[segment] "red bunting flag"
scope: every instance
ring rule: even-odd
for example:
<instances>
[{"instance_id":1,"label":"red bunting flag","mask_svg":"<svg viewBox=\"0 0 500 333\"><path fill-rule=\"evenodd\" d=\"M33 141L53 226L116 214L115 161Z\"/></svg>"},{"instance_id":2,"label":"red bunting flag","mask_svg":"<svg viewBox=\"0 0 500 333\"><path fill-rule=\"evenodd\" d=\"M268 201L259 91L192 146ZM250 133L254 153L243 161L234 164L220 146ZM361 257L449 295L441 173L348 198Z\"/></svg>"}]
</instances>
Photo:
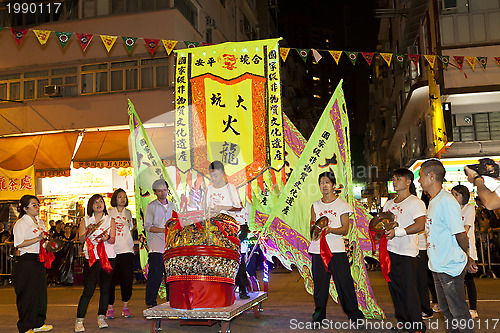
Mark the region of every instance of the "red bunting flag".
<instances>
[{"instance_id":1,"label":"red bunting flag","mask_svg":"<svg viewBox=\"0 0 500 333\"><path fill-rule=\"evenodd\" d=\"M26 35L29 30L30 29L19 29L11 28L11 31L18 45L20 45L22 41Z\"/></svg>"},{"instance_id":2,"label":"red bunting flag","mask_svg":"<svg viewBox=\"0 0 500 333\"><path fill-rule=\"evenodd\" d=\"M151 54L153 55L160 41L159 39L144 39L145 42Z\"/></svg>"},{"instance_id":3,"label":"red bunting flag","mask_svg":"<svg viewBox=\"0 0 500 333\"><path fill-rule=\"evenodd\" d=\"M361 53L367 62L370 67L371 64L373 59L374 53L375 52L361 52Z\"/></svg>"},{"instance_id":4,"label":"red bunting flag","mask_svg":"<svg viewBox=\"0 0 500 333\"><path fill-rule=\"evenodd\" d=\"M412 62L415 66L416 67L418 67L419 55L417 54L409 54L409 56Z\"/></svg>"},{"instance_id":5,"label":"red bunting flag","mask_svg":"<svg viewBox=\"0 0 500 333\"><path fill-rule=\"evenodd\" d=\"M76 33L77 37L79 41L83 51L85 52L86 49L92 40L93 34L82 34Z\"/></svg>"},{"instance_id":6,"label":"red bunting flag","mask_svg":"<svg viewBox=\"0 0 500 333\"><path fill-rule=\"evenodd\" d=\"M459 68L462 69L464 60L464 56L453 56L453 57L455 60Z\"/></svg>"},{"instance_id":7,"label":"red bunting flag","mask_svg":"<svg viewBox=\"0 0 500 333\"><path fill-rule=\"evenodd\" d=\"M494 57L495 62L499 65L500 65L500 57Z\"/></svg>"}]
</instances>

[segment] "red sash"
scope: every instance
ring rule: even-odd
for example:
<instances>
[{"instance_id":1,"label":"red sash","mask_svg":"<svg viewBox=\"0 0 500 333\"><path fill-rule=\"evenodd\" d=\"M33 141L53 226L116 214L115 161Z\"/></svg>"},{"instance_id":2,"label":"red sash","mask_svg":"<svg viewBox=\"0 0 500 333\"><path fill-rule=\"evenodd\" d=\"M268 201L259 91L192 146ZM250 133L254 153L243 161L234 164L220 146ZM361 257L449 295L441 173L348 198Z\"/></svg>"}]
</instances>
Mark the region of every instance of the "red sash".
<instances>
[{"instance_id":1,"label":"red sash","mask_svg":"<svg viewBox=\"0 0 500 333\"><path fill-rule=\"evenodd\" d=\"M379 241L379 260L381 267L382 272L386 282L391 282L390 277L389 279L389 274L391 270L391 263L387 248L387 244L388 240L386 235L383 235ZM370 230L370 237L372 244L372 253L375 253L376 249L376 243L374 239L375 232Z\"/></svg>"},{"instance_id":2,"label":"red sash","mask_svg":"<svg viewBox=\"0 0 500 333\"><path fill-rule=\"evenodd\" d=\"M328 265L332 257L332 254L328 244L326 240L326 228L321 232L320 241L320 254L324 265L327 272L331 273L329 270Z\"/></svg>"},{"instance_id":3,"label":"red sash","mask_svg":"<svg viewBox=\"0 0 500 333\"><path fill-rule=\"evenodd\" d=\"M105 250L104 242L102 240L97 243L97 253L101 261L101 268L107 272L108 273L112 272L112 267L109 261L107 254ZM93 244L87 236L86 238L86 242L88 251L89 259L89 266L91 267L97 260L93 250L94 250L94 246Z\"/></svg>"},{"instance_id":4,"label":"red sash","mask_svg":"<svg viewBox=\"0 0 500 333\"><path fill-rule=\"evenodd\" d=\"M49 269L51 268L51 265L55 258L54 254L51 252L47 252L43 245L44 240L41 240L40 243L39 260L40 262L44 262L44 266Z\"/></svg>"}]
</instances>

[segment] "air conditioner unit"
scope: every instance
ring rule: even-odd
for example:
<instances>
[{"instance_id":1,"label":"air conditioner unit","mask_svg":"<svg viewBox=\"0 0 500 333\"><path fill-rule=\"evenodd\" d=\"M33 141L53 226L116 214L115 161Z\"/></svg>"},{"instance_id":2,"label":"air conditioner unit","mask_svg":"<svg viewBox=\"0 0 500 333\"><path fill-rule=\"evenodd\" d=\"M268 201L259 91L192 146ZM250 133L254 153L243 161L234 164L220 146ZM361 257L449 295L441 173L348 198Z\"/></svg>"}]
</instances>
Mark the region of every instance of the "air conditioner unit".
<instances>
[{"instance_id":1,"label":"air conditioner unit","mask_svg":"<svg viewBox=\"0 0 500 333\"><path fill-rule=\"evenodd\" d=\"M441 14L448 14L455 13L457 10L457 0L442 0L441 3Z\"/></svg>"},{"instance_id":2,"label":"air conditioner unit","mask_svg":"<svg viewBox=\"0 0 500 333\"><path fill-rule=\"evenodd\" d=\"M456 126L472 126L474 125L473 121L473 117L472 114L455 114L456 124Z\"/></svg>"},{"instance_id":3,"label":"air conditioner unit","mask_svg":"<svg viewBox=\"0 0 500 333\"><path fill-rule=\"evenodd\" d=\"M54 85L48 85L44 87L44 92L46 96L54 97L58 97L62 96L62 87Z\"/></svg>"}]
</instances>

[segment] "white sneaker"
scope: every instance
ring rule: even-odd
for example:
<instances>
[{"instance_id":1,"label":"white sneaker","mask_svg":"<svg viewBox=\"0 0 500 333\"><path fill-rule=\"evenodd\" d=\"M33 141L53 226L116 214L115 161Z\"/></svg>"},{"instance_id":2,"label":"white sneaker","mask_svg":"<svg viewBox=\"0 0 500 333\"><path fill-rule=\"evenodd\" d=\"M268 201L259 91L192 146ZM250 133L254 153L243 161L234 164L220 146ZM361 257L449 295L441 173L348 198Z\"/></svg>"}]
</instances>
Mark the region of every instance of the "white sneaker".
<instances>
[{"instance_id":1,"label":"white sneaker","mask_svg":"<svg viewBox=\"0 0 500 333\"><path fill-rule=\"evenodd\" d=\"M75 332L84 332L85 330L83 323L83 318L77 318L75 324Z\"/></svg>"},{"instance_id":2,"label":"white sneaker","mask_svg":"<svg viewBox=\"0 0 500 333\"><path fill-rule=\"evenodd\" d=\"M471 310L469 311L472 318L473 319L477 318L479 317L477 311L475 310Z\"/></svg>"},{"instance_id":3,"label":"white sneaker","mask_svg":"<svg viewBox=\"0 0 500 333\"><path fill-rule=\"evenodd\" d=\"M45 332L50 331L54 328L52 327L54 326L45 324L40 327L36 328L33 329L33 332Z\"/></svg>"},{"instance_id":4,"label":"white sneaker","mask_svg":"<svg viewBox=\"0 0 500 333\"><path fill-rule=\"evenodd\" d=\"M98 326L100 329L104 328L108 328L108 324L105 321L105 315L99 315L97 320Z\"/></svg>"}]
</instances>

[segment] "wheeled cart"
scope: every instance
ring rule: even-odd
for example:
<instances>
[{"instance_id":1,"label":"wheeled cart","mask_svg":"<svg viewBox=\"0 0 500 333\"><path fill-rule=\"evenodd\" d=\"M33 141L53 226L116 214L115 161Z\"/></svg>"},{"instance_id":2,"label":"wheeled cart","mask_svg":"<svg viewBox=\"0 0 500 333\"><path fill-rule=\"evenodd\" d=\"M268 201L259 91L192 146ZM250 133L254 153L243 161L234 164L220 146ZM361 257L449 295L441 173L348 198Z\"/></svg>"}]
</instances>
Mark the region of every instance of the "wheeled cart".
<instances>
[{"instance_id":1,"label":"wheeled cart","mask_svg":"<svg viewBox=\"0 0 500 333\"><path fill-rule=\"evenodd\" d=\"M160 327L161 319L199 320L207 320L220 321L221 329L221 333L230 333L229 325L231 320L243 312L251 308L253 308L255 318L259 318L259 311L262 311L262 303L268 296L267 292L258 291L260 292L250 292L249 294L250 298L245 300L236 299L233 305L227 307L217 308L195 309L191 310L175 309L170 307L168 303L164 303L148 309L144 310L143 313L146 319L151 319L150 332L153 333Z\"/></svg>"}]
</instances>

